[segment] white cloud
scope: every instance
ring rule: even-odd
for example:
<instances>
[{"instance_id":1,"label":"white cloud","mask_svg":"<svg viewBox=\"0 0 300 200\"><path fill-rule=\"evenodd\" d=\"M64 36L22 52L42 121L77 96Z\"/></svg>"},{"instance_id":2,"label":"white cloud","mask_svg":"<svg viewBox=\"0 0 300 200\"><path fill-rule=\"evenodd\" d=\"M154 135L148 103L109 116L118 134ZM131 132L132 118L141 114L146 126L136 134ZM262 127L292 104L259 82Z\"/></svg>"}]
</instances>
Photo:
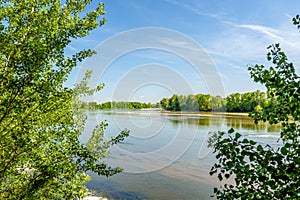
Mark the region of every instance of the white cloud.
<instances>
[{"instance_id":1,"label":"white cloud","mask_svg":"<svg viewBox=\"0 0 300 200\"><path fill-rule=\"evenodd\" d=\"M76 51L76 48L71 45L68 45L68 48L73 51Z\"/></svg>"},{"instance_id":2,"label":"white cloud","mask_svg":"<svg viewBox=\"0 0 300 200\"><path fill-rule=\"evenodd\" d=\"M300 61L300 56L298 53L300 49L300 39L299 41L300 34L295 29L291 23L292 15L285 13L286 18L281 25L274 27L257 24L238 24L239 19L231 19L230 21L219 13L210 13L200 9L195 4L193 5L181 2L177 0L164 0L167 2L198 15L215 19L219 22L224 25L225 28L220 32L219 36L210 42L211 43L206 42L206 52L214 59L222 57L229 58L234 61L244 62L245 64L260 63L265 64L266 60L267 47L271 44L276 43L280 43L284 51L292 58L294 62ZM173 41L164 41L175 46L189 50L184 44ZM232 63L228 63L229 66Z\"/></svg>"},{"instance_id":3,"label":"white cloud","mask_svg":"<svg viewBox=\"0 0 300 200\"><path fill-rule=\"evenodd\" d=\"M277 30L264 26L259 25L255 25L247 24L249 25L245 24L247 25L236 25L237 27L249 29L255 31L256 31L265 35L272 38L273 39L281 41L283 40L283 38L277 35L276 34Z\"/></svg>"},{"instance_id":4,"label":"white cloud","mask_svg":"<svg viewBox=\"0 0 300 200\"><path fill-rule=\"evenodd\" d=\"M219 14L217 14L206 12L198 8L194 5L193 6L189 4L186 4L181 1L181 2L176 1L178 0L164 0L167 2L180 7L185 9L195 14L200 16L204 16L217 19L219 20L221 19Z\"/></svg>"},{"instance_id":5,"label":"white cloud","mask_svg":"<svg viewBox=\"0 0 300 200\"><path fill-rule=\"evenodd\" d=\"M264 87L258 84L253 83L249 76L247 69L247 65L256 64L262 64L268 67L273 64L266 60L267 48L268 46L275 43L279 43L282 49L288 57L290 62L293 62L297 72L300 73L300 57L299 53L300 49L300 34L292 24L291 24L290 19L275 27L258 25L259 24L236 24L228 21L223 25L228 26L213 40L207 42L206 48L209 49L208 52L222 74L222 76L225 86L231 86L226 88L228 94L234 91L252 90L259 89L263 90ZM232 85L233 79L237 84Z\"/></svg>"}]
</instances>

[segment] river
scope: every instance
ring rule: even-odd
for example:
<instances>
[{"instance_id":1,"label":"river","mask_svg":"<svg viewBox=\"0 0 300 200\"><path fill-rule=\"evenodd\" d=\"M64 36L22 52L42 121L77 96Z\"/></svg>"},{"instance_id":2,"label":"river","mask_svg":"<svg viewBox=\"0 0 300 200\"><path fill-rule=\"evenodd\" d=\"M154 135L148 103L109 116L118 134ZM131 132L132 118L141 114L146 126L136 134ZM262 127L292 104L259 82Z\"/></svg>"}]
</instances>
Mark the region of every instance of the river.
<instances>
[{"instance_id":1,"label":"river","mask_svg":"<svg viewBox=\"0 0 300 200\"><path fill-rule=\"evenodd\" d=\"M81 137L81 141L85 142L90 138L92 130L96 124L106 119L109 124L105 133L105 138L109 138L116 135L122 130L126 128L130 130L130 136L123 142L111 148L110 155L104 160L112 166L119 166L125 169L123 173L107 178L91 174L91 181L87 183L87 187L92 190L96 190L100 194L109 198L119 199L211 199L210 195L214 192L212 188L220 184L216 177L212 177L208 174L211 167L216 160L212 153L212 149L207 148L207 141L210 132L221 130L226 131L232 127L243 136L257 141L262 144L276 145L280 130L279 126L271 126L264 123L254 125L253 120L246 115L240 114L210 113L178 113L155 111L147 111L143 110L135 111L89 111L85 132Z\"/></svg>"}]
</instances>

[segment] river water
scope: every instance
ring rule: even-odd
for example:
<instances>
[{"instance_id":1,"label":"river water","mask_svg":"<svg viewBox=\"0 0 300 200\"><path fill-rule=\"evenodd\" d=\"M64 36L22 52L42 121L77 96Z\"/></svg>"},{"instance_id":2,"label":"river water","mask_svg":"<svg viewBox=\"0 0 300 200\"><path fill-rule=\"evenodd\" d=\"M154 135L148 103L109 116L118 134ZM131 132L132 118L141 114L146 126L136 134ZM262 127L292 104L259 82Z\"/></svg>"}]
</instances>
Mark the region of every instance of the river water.
<instances>
[{"instance_id":1,"label":"river water","mask_svg":"<svg viewBox=\"0 0 300 200\"><path fill-rule=\"evenodd\" d=\"M116 135L122 130L126 128L130 130L130 136L122 143L112 147L110 154L105 161L112 166L119 166L124 169L123 173L107 178L91 174L91 180L87 185L89 189L95 190L100 194L107 197L116 199L211 199L210 195L214 192L212 188L220 184L217 178L209 176L209 171L215 160L211 150L207 146L207 141L210 132L221 130L226 131L232 127L245 137L255 140L264 145L268 144L276 146L279 136L280 126L271 126L264 123L254 125L253 120L245 115L240 115L216 113L175 113L156 111L147 111L143 110L135 111L89 111L85 132L81 137L81 141L85 142L90 138L92 130L96 124L106 119L109 124L105 132L105 138L109 138Z\"/></svg>"}]
</instances>

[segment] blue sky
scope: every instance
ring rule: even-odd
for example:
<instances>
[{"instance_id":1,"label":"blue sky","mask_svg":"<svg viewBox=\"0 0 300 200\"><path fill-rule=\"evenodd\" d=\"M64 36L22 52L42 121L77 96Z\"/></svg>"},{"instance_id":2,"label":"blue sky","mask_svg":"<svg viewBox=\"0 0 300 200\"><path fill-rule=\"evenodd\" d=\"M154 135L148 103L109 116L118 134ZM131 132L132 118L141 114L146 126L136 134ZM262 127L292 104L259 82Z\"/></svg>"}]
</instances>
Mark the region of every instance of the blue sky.
<instances>
[{"instance_id":1,"label":"blue sky","mask_svg":"<svg viewBox=\"0 0 300 200\"><path fill-rule=\"evenodd\" d=\"M93 62L87 60L74 70L67 81L67 85L71 85L80 79L85 69L93 69L94 73L93 82L104 83L105 87L100 93L93 96L90 100L100 102L115 100L116 101L131 101L156 102L165 97L169 97L174 93L185 94L210 93L224 96L234 92L245 92L265 89L252 81L247 70L248 64L264 64L271 66L266 60L267 46L273 43L279 42L291 61L296 65L297 70L299 74L300 54L300 34L291 21L292 17L299 13L300 1L296 0L286 1L262 0L240 1L228 0L220 1L188 0L184 1L174 0L104 0L107 23L95 30L87 37L74 41L66 50L67 54L71 54L81 49L86 48L96 49L98 53ZM113 54L129 46L137 46L124 54L125 51L111 60ZM160 41L159 45L165 44L167 46L155 46L148 48L152 41ZM162 37L150 31L154 29L164 34L164 31L170 32ZM119 41L118 36L130 32L129 37ZM194 43L198 44L200 49L197 54L192 47ZM195 67L195 63L201 63L202 68ZM135 30L144 30L137 36ZM109 64L104 66L105 58ZM176 54L177 50L183 53ZM210 77L205 73L210 73L211 69Z\"/></svg>"}]
</instances>

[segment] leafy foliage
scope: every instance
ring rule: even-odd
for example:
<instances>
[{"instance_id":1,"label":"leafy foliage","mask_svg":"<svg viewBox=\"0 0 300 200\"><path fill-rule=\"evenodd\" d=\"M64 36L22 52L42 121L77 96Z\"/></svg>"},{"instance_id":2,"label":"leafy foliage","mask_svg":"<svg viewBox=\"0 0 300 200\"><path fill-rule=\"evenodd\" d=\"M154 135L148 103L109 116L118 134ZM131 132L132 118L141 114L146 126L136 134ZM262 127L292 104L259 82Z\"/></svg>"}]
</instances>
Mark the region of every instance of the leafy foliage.
<instances>
[{"instance_id":1,"label":"leafy foliage","mask_svg":"<svg viewBox=\"0 0 300 200\"><path fill-rule=\"evenodd\" d=\"M1 2L0 15L0 42L1 46L0 53L0 199L70 199L84 196L88 193L84 183L90 179L85 172L90 170L99 174L109 176L121 171L121 168L112 168L106 165L101 159L107 155L110 146L124 139L128 134L127 129L109 141L103 141L103 134L106 126L106 122L99 124L94 131L93 135L88 144L81 143L78 137L83 131L86 117L79 108L79 100L81 95L88 95L100 90L103 86L101 85L94 89L89 89L87 85L91 72L87 72L86 77L72 89L63 87L64 82L73 68L84 59L94 54L92 50L83 50L70 57L65 56L64 51L67 46L74 39L86 36L89 32L105 22L102 17L105 13L102 2L94 11L86 12L86 7L92 0L81 1L67 0L63 6L59 0L45 0L41 1L31 0L5 0Z\"/></svg>"},{"instance_id":2,"label":"leafy foliage","mask_svg":"<svg viewBox=\"0 0 300 200\"><path fill-rule=\"evenodd\" d=\"M220 96L212 96L208 94L201 94L184 96L182 95L174 95L170 98L164 98L159 102L161 107L166 110L175 111L216 111L239 112L248 112L263 108L269 103L275 99L267 98L266 92L262 92L258 90L254 92L249 92L241 94L239 93L235 93L228 95L225 99Z\"/></svg>"},{"instance_id":3,"label":"leafy foliage","mask_svg":"<svg viewBox=\"0 0 300 200\"><path fill-rule=\"evenodd\" d=\"M152 105L151 103L133 102L117 102L114 101L110 102L106 102L98 104L97 102L81 102L81 108L90 110L94 110L103 109L103 110L108 109L138 109L151 108L156 105Z\"/></svg>"},{"instance_id":4,"label":"leafy foliage","mask_svg":"<svg viewBox=\"0 0 300 200\"><path fill-rule=\"evenodd\" d=\"M280 138L278 142L279 147L263 146L258 142L248 139L231 129L227 133L223 132L214 133L209 141L214 150L219 163L215 163L210 172L210 175L216 174L220 181L232 177L236 184L226 184L220 188L215 188L214 192L218 199L300 199L300 150L299 146L300 130L300 125L299 121L300 113L299 100L300 90L299 77L296 73L293 64L288 62L287 56L281 49L279 43L268 47L270 51L267 55L268 60L275 66L267 69L264 65L257 65L249 67L250 73L255 82L259 82L265 85L268 91L268 95L275 100L268 104L262 109L255 110L251 114L256 123L261 120L274 124L280 123L282 127Z\"/></svg>"}]
</instances>

